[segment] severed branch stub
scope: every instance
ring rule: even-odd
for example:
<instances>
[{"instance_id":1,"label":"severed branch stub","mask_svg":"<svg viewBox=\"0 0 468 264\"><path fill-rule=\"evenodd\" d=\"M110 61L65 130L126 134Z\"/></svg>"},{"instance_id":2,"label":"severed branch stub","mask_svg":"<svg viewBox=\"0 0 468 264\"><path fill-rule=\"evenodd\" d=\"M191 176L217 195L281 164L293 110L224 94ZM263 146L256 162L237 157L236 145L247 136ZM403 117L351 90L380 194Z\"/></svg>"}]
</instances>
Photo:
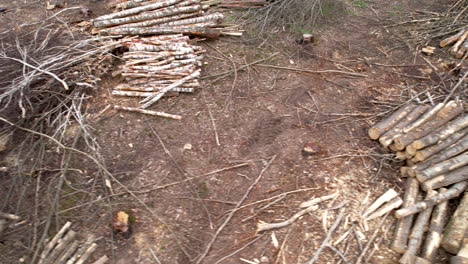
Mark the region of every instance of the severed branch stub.
<instances>
[{"instance_id":1,"label":"severed branch stub","mask_svg":"<svg viewBox=\"0 0 468 264\"><path fill-rule=\"evenodd\" d=\"M370 214L376 210L382 205L387 202L397 197L399 195L398 194L395 190L391 189L390 189L387 191L382 195L363 213L362 218L367 218L369 214Z\"/></svg>"},{"instance_id":2,"label":"severed branch stub","mask_svg":"<svg viewBox=\"0 0 468 264\"><path fill-rule=\"evenodd\" d=\"M371 139L377 139L386 132L396 125L396 124L416 107L415 105L410 104L401 108L394 113L389 117L379 122L369 129L368 133Z\"/></svg>"}]
</instances>

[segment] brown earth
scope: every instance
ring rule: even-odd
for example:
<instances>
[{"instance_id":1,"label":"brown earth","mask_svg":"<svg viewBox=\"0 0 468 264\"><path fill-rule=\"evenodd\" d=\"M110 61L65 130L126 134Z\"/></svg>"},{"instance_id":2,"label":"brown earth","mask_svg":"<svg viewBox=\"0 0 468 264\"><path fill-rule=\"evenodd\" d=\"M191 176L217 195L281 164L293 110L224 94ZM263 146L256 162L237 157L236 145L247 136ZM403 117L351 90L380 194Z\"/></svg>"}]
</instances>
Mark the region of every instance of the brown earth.
<instances>
[{"instance_id":1,"label":"brown earth","mask_svg":"<svg viewBox=\"0 0 468 264\"><path fill-rule=\"evenodd\" d=\"M366 131L374 122L412 96L410 86L416 91L436 81L434 74L427 75L428 64L391 35L384 26L391 21L406 20L405 14L425 1L368 1L368 7L362 8L347 1L348 14L342 14L314 31L318 41L309 45L296 44L299 33L282 32L267 42L249 41L248 36L243 38L225 38L198 43L207 50L203 75L203 88L193 94L168 97L152 108L184 116L180 122L105 109L110 104L135 104L135 100L110 97L110 89L120 81L109 74L102 76L102 88L93 92L87 112L101 148L101 153L110 172L139 197L140 202L113 183L115 195L108 200L102 198L105 194L102 188L92 187L94 202L59 215L57 222L70 220L82 234L94 234L101 238L98 242L99 249L95 256L106 254L111 257L110 263L156 263L151 250L162 263L195 263L231 211L249 188L254 186L242 206L219 234L203 263L243 263L240 258L251 260L268 257L267 263L303 263L313 257L340 211L334 207L346 201L346 219L332 235L333 242L352 227L365 236L359 241L353 232L335 247L344 252L347 259L354 262L362 248L377 229L380 233L367 254L369 263L393 263L398 257L388 249L392 232L393 217L389 216L379 227L380 218L369 222L369 230L362 230L358 222L360 213L370 202L389 188L401 191L402 182L398 173L399 164L390 158L378 144L368 139ZM19 21L33 22L51 15L61 9L46 11L44 1L15 1L0 1L0 7L9 8L0 18L10 26ZM288 227L256 234L256 225L259 221L274 222L286 220L299 210L298 205L305 200L339 191L339 198L321 204L319 210L304 216ZM111 234L110 219L116 210L126 210L134 217L132 237L128 238ZM92 182L94 170L87 171L86 164L77 162L73 165L84 173L73 172L71 185L84 190L102 182ZM80 4L89 8L91 17L110 12L102 1L66 1L66 7ZM254 64L237 71L233 70L265 57L263 64L314 71L335 70L331 73L312 73L263 66ZM15 243L14 250L1 257L3 263L14 263L28 251ZM329 248L325 248L317 263L339 263L340 257ZM316 155L304 156L301 151L307 142L321 149ZM88 17L79 12L65 17L71 26ZM223 169L227 170L163 188L157 187ZM71 208L89 200L82 198L62 208ZM209 77L228 70L233 72L223 78ZM265 170L258 184L252 185L263 169ZM358 73L364 76L354 76L336 71ZM279 243L278 249L272 241L273 233ZM441 1L429 1L439 8ZM230 168L243 162L247 165L236 168ZM252 203L271 197L278 197L267 201ZM431 5L426 5L427 10L436 10Z\"/></svg>"}]
</instances>

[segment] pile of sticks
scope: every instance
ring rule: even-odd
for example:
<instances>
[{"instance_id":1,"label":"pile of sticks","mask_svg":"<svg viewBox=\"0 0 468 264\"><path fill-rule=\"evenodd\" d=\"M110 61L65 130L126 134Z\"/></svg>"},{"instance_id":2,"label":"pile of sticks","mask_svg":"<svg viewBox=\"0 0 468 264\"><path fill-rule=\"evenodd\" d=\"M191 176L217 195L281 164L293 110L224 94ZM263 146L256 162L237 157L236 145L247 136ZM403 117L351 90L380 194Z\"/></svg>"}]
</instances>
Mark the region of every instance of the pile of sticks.
<instances>
[{"instance_id":1,"label":"pile of sticks","mask_svg":"<svg viewBox=\"0 0 468 264\"><path fill-rule=\"evenodd\" d=\"M52 263L61 264L80 264L89 263L87 261L96 249L97 247L94 236L89 236L84 242L77 239L77 232L70 229L72 223L67 222L51 240L45 247L42 252L39 259L38 264ZM103 256L91 264L103 264L107 262L109 257Z\"/></svg>"},{"instance_id":2,"label":"pile of sticks","mask_svg":"<svg viewBox=\"0 0 468 264\"><path fill-rule=\"evenodd\" d=\"M461 30L457 33L444 39L440 42L440 47L445 47L445 46L453 44L453 45L450 49L450 53L457 58L462 58L468 51L468 27Z\"/></svg>"},{"instance_id":3,"label":"pile of sticks","mask_svg":"<svg viewBox=\"0 0 468 264\"><path fill-rule=\"evenodd\" d=\"M132 38L122 40L122 43L128 48L128 52L124 52L123 58L125 62L120 68L119 72L125 79L125 83L115 87L112 94L118 96L145 97L141 102L141 106L139 112L144 112L148 114L146 109L168 93L176 94L181 92L190 93L200 86L198 79L204 51L201 47L189 44L189 37L181 34L174 35L165 35L142 38ZM164 114L154 114L170 118L180 119L179 116ZM120 108L120 110L133 110Z\"/></svg>"},{"instance_id":4,"label":"pile of sticks","mask_svg":"<svg viewBox=\"0 0 468 264\"><path fill-rule=\"evenodd\" d=\"M190 35L214 38L224 35L241 35L241 32L221 28L220 22L224 19L223 14L219 13L208 14L207 11L210 5L203 5L200 0L131 0L129 1L120 1L114 2L114 6L121 11L99 17L93 20L93 25L97 29L93 32L110 35L147 35L176 34L180 33Z\"/></svg>"},{"instance_id":5,"label":"pile of sticks","mask_svg":"<svg viewBox=\"0 0 468 264\"><path fill-rule=\"evenodd\" d=\"M433 263L438 249L441 245L448 252L459 255L453 258L462 259L465 255L463 245L467 243L468 225L468 197L466 193L446 226L448 215L448 201L463 195L468 186L468 117L461 101L451 101L433 106L408 104L404 106L387 118L379 122L369 129L369 136L373 139L378 139L383 146L395 152L397 159L406 160L407 165L401 168L402 177L407 177L406 186L401 209L397 210L395 215L398 219L394 239L392 243L392 249L402 254L401 263L412 263L416 261L423 263ZM422 191L426 192L421 200L417 200Z\"/></svg>"}]
</instances>

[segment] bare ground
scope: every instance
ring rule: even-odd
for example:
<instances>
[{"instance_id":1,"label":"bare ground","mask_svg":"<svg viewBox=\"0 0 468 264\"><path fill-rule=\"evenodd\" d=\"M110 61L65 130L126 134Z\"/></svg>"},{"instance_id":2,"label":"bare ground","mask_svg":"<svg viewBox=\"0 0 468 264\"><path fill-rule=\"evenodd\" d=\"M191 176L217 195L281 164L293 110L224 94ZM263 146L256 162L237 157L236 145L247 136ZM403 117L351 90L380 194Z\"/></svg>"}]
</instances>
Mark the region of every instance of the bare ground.
<instances>
[{"instance_id":1,"label":"bare ground","mask_svg":"<svg viewBox=\"0 0 468 264\"><path fill-rule=\"evenodd\" d=\"M156 263L152 251L162 263L194 263L204 251L216 232L247 191L253 186L243 205L219 234L203 263L241 263L240 258L251 260L267 257L267 263L303 263L312 258L340 211L332 208L346 201L346 219L331 236L335 240L351 228L363 234L363 238L352 232L343 242L334 246L354 262L375 231L380 232L366 255L369 263L393 263L398 257L388 249L391 237L393 217L389 216L379 227L379 219L369 222L369 230L361 230L357 221L362 210L367 204L389 188L402 189L398 172L399 164L391 160L378 145L367 138L366 130L374 122L409 98L411 86L416 92L420 86L437 82L435 74L428 74L429 65L392 37L383 26L387 19L401 20L412 7L400 1L371 1L367 9L349 5L350 13L316 29L317 42L306 46L296 43L297 34L279 33L271 41L261 42L235 38L227 38L199 43L207 49L206 64L203 69L203 88L196 93L163 99L154 109L184 116L180 122L105 109L110 104L131 103L135 101L110 96L110 89L120 81L109 74L102 77L102 87L94 91L87 112L109 171L141 200L137 201L114 182L114 195L107 201L101 182L95 180L95 169L87 170L87 162L77 161L72 164L81 172L71 172L71 185L83 192L71 192L72 201L62 203L57 225L70 219L82 234L95 234L100 237L98 255L105 254L112 257L110 263ZM255 233L257 221L274 222L285 220L297 212L299 203L306 200L339 191L338 198L321 205L320 210L306 215L288 227L259 234ZM110 224L113 212L126 209L135 218L131 238L111 235ZM3 247L12 246L11 256L3 256L4 263L14 263L25 252L14 242L15 236L10 232ZM84 4L92 11L91 16L109 12L100 1L70 1L69 5ZM254 65L237 69L254 61L267 58L260 64L275 65L311 71L335 70L330 73L316 73ZM317 263L339 263L340 257L329 248L325 248ZM316 155L304 156L301 151L307 142L320 148ZM14 14L5 13L2 19L7 20L17 15L26 20L36 20L19 11ZM220 79L210 76L230 70L232 74ZM353 76L335 71L358 73L364 76ZM44 4L32 3L43 12ZM279 248L272 241L273 233L279 243ZM276 198L255 204L251 203L272 197ZM258 184L253 185L258 175L262 176ZM0 1L2 5L11 6L7 1ZM225 168L222 172L204 175ZM166 187L160 186L183 181Z\"/></svg>"}]
</instances>

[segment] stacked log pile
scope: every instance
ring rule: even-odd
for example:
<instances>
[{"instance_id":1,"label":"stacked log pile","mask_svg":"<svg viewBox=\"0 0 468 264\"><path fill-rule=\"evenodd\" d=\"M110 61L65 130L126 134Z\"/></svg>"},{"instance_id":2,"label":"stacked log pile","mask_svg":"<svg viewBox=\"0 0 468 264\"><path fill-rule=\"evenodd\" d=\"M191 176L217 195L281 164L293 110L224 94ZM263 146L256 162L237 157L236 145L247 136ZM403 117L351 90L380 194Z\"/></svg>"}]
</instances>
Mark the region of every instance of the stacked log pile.
<instances>
[{"instance_id":1,"label":"stacked log pile","mask_svg":"<svg viewBox=\"0 0 468 264\"><path fill-rule=\"evenodd\" d=\"M220 23L223 19L223 14L219 13L208 14L209 5L203 5L200 0L133 0L129 1L121 1L113 3L115 7L123 10L106 15L93 19L93 24L95 28L95 33L111 35L141 35L182 34L215 38L224 35L240 35L241 32L223 28Z\"/></svg>"},{"instance_id":2,"label":"stacked log pile","mask_svg":"<svg viewBox=\"0 0 468 264\"><path fill-rule=\"evenodd\" d=\"M378 139L382 146L396 152L396 159L405 160L407 165L401 168L401 176L407 177L405 191L402 204L402 208L396 211L395 215L398 220L396 226L394 239L391 246L394 251L403 254L400 263L434 263L437 250L441 246L448 252L459 255L453 258L460 259L464 258L468 240L468 196L465 192L468 185L468 117L461 101L451 101L433 106L407 104L385 119L379 122L369 129L368 134L373 139ZM448 201L461 196L463 197L448 223ZM419 201L421 195L425 197Z\"/></svg>"},{"instance_id":3,"label":"stacked log pile","mask_svg":"<svg viewBox=\"0 0 468 264\"><path fill-rule=\"evenodd\" d=\"M37 263L40 264L44 263L69 264L78 264L89 263L87 261L97 248L94 236L90 236L84 241L79 240L77 237L77 232L70 229L72 223L67 222L51 240L47 244L43 250ZM109 257L103 256L92 264L103 264L107 262Z\"/></svg>"},{"instance_id":4,"label":"stacked log pile","mask_svg":"<svg viewBox=\"0 0 468 264\"><path fill-rule=\"evenodd\" d=\"M459 32L444 39L440 42L440 47L445 47L449 45L453 45L450 49L450 53L457 58L462 58L467 52L468 54L468 27L459 31Z\"/></svg>"}]
</instances>

